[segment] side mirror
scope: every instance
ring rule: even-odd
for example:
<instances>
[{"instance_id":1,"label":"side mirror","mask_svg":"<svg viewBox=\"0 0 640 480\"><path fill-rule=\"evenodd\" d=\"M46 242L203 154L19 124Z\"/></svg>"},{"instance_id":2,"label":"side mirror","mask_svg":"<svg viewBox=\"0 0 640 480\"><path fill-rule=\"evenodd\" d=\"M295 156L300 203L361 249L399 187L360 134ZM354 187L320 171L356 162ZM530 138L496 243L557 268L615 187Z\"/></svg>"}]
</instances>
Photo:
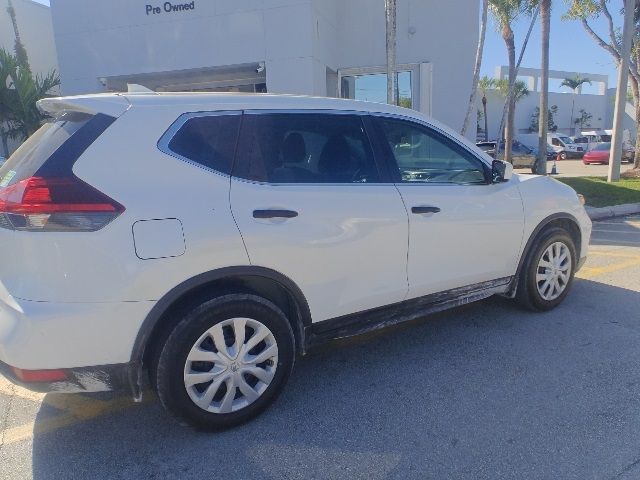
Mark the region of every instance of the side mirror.
<instances>
[{"instance_id":1,"label":"side mirror","mask_svg":"<svg viewBox=\"0 0 640 480\"><path fill-rule=\"evenodd\" d=\"M513 172L513 166L511 163L499 160L494 160L492 164L492 182L495 183L507 182L512 178Z\"/></svg>"}]
</instances>

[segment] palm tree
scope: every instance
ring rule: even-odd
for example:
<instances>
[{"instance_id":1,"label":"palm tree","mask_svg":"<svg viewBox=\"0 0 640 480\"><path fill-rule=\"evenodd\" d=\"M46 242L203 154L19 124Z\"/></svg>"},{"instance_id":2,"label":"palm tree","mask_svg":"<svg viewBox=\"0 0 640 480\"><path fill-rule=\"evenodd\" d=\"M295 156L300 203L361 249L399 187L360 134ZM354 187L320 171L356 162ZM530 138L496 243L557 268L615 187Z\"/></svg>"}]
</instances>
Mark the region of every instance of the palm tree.
<instances>
[{"instance_id":1,"label":"palm tree","mask_svg":"<svg viewBox=\"0 0 640 480\"><path fill-rule=\"evenodd\" d=\"M489 7L496 21L507 50L508 55L509 75L509 85L514 85L516 81L516 55L514 33L511 25L518 17L529 9L529 2L525 0L489 0ZM508 100L507 111L507 120L505 128L505 159L510 159L514 134L514 115L516 99L512 96L507 95Z\"/></svg>"},{"instance_id":2,"label":"palm tree","mask_svg":"<svg viewBox=\"0 0 640 480\"><path fill-rule=\"evenodd\" d=\"M387 72L387 103L397 105L397 79L396 56L396 29L397 25L396 21L397 7L396 0L385 0L386 37Z\"/></svg>"},{"instance_id":3,"label":"palm tree","mask_svg":"<svg viewBox=\"0 0 640 480\"><path fill-rule=\"evenodd\" d=\"M482 94L482 99L484 122L484 129L485 141L489 141L488 128L487 105L487 91L491 89L495 86L495 80L485 75L479 79L478 86Z\"/></svg>"},{"instance_id":4,"label":"palm tree","mask_svg":"<svg viewBox=\"0 0 640 480\"><path fill-rule=\"evenodd\" d=\"M551 6L551 0L540 0L541 30L542 52L540 104L539 108L540 116L538 124L538 156L535 168L535 172L543 175L547 173L547 150L548 116L549 84L549 50L550 28Z\"/></svg>"},{"instance_id":5,"label":"palm tree","mask_svg":"<svg viewBox=\"0 0 640 480\"><path fill-rule=\"evenodd\" d=\"M523 81L517 79L513 87L513 92L512 96L514 101L516 103L522 99L530 94L530 90L528 89L527 84ZM508 96L510 87L509 81L506 79L501 79L493 81L496 88L500 95L506 98Z\"/></svg>"},{"instance_id":6,"label":"palm tree","mask_svg":"<svg viewBox=\"0 0 640 480\"><path fill-rule=\"evenodd\" d=\"M582 85L587 83L591 85L591 81L589 78L583 77L578 74L571 78L565 78L560 86L570 88L573 92L572 107L571 114L571 118L570 122L572 135L575 135L574 119L575 99L578 90Z\"/></svg>"},{"instance_id":7,"label":"palm tree","mask_svg":"<svg viewBox=\"0 0 640 480\"><path fill-rule=\"evenodd\" d=\"M594 40L596 44L611 55L618 66L622 60L622 48L620 36L621 26L616 24L607 1L603 0L598 1L592 0L568 0L570 8L565 18L579 21L588 35ZM633 44L629 69L629 81L634 101L636 126L640 126L640 71L638 67L640 58L640 35L634 35ZM636 133L634 169L640 170L640 128L636 128ZM594 30L592 24L594 22L602 22L607 26L608 36L604 36ZM635 14L637 23L640 11L636 6Z\"/></svg>"},{"instance_id":8,"label":"palm tree","mask_svg":"<svg viewBox=\"0 0 640 480\"><path fill-rule=\"evenodd\" d=\"M44 76L34 76L30 70L20 67L17 55L13 55L0 47L0 122L3 126L3 139L6 148L6 137L23 140L29 137L42 125L43 117L36 105L37 101L48 96L49 92L60 84L59 76L54 70Z\"/></svg>"},{"instance_id":9,"label":"palm tree","mask_svg":"<svg viewBox=\"0 0 640 480\"><path fill-rule=\"evenodd\" d=\"M30 67L27 52L21 40L15 10L13 6L12 0L8 0L8 4L7 11L11 19L14 32L15 40L15 46L14 46L16 58L19 66L25 69L30 69Z\"/></svg>"},{"instance_id":10,"label":"palm tree","mask_svg":"<svg viewBox=\"0 0 640 480\"><path fill-rule=\"evenodd\" d=\"M480 27L480 32L477 50L472 83L472 88L467 113L464 120L461 134L464 136L466 132L472 113L475 108L476 98L480 75L484 45L486 34L486 30L488 11L488 0L482 0L482 13ZM485 110L485 122L486 120L486 108ZM486 97L484 97L484 101L486 102ZM486 135L486 128L485 130L485 137Z\"/></svg>"},{"instance_id":11,"label":"palm tree","mask_svg":"<svg viewBox=\"0 0 640 480\"><path fill-rule=\"evenodd\" d=\"M503 98L508 98L510 90L512 90L511 99L513 102L513 107L511 111L513 119L515 119L515 105L523 98L529 95L530 92L525 82L521 80L517 80L511 88L508 79L500 79L495 81L496 90L497 90ZM504 157L506 161L511 161L511 157L507 157L507 148L512 149L507 144L506 129L505 132L505 155ZM511 141L513 144L515 129L513 127Z\"/></svg>"}]
</instances>

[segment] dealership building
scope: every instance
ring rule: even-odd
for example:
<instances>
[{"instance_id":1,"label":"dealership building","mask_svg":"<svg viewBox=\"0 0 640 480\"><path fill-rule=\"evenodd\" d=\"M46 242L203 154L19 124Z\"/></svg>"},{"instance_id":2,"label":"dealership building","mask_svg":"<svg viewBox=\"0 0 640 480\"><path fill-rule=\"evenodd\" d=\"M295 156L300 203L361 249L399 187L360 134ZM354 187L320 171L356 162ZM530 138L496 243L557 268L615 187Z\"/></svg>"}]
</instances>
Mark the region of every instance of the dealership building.
<instances>
[{"instance_id":1,"label":"dealership building","mask_svg":"<svg viewBox=\"0 0 640 480\"><path fill-rule=\"evenodd\" d=\"M51 9L63 94L68 95L95 92L126 90L128 83L140 84L157 91L227 91L286 93L386 101L386 61L384 0L194 0L165 2L160 0L51 0ZM431 115L456 129L460 128L467 106L478 34L479 0L444 2L440 0L398 0L397 29L397 46L399 70L399 93L403 104Z\"/></svg>"}]
</instances>

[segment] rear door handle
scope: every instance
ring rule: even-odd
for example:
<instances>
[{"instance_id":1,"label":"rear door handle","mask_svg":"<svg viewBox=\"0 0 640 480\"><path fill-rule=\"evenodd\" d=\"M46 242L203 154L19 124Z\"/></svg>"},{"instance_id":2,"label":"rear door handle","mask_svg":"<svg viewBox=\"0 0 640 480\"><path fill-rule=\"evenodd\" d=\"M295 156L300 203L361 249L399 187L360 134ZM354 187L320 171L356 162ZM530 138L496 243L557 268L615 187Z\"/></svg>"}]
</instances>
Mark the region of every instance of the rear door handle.
<instances>
[{"instance_id":1,"label":"rear door handle","mask_svg":"<svg viewBox=\"0 0 640 480\"><path fill-rule=\"evenodd\" d=\"M253 210L253 217L257 219L266 219L283 218L287 219L294 218L298 216L298 212L289 210Z\"/></svg>"},{"instance_id":2,"label":"rear door handle","mask_svg":"<svg viewBox=\"0 0 640 480\"><path fill-rule=\"evenodd\" d=\"M419 214L438 213L442 211L439 207L429 206L416 206L411 209L413 214Z\"/></svg>"}]
</instances>

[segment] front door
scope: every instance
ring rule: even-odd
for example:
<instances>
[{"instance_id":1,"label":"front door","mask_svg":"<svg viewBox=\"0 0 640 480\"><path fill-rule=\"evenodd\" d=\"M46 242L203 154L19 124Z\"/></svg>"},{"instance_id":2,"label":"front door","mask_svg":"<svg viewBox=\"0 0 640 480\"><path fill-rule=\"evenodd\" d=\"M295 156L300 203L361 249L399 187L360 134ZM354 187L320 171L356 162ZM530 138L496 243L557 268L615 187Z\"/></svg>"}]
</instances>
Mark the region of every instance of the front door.
<instances>
[{"instance_id":1,"label":"front door","mask_svg":"<svg viewBox=\"0 0 640 480\"><path fill-rule=\"evenodd\" d=\"M524 221L521 197L515 182L491 184L487 166L465 147L433 128L411 121L398 118L375 117L375 121L391 166L410 218L410 234L408 272L410 288L409 298L445 291L511 276L515 274L523 232Z\"/></svg>"},{"instance_id":2,"label":"front door","mask_svg":"<svg viewBox=\"0 0 640 480\"><path fill-rule=\"evenodd\" d=\"M407 214L397 188L391 183L383 183L360 115L339 113L289 113L245 112L231 185L231 207L246 246L252 264L277 270L295 282L306 296L314 322L325 320L400 301L407 295L407 249L408 227Z\"/></svg>"}]
</instances>

